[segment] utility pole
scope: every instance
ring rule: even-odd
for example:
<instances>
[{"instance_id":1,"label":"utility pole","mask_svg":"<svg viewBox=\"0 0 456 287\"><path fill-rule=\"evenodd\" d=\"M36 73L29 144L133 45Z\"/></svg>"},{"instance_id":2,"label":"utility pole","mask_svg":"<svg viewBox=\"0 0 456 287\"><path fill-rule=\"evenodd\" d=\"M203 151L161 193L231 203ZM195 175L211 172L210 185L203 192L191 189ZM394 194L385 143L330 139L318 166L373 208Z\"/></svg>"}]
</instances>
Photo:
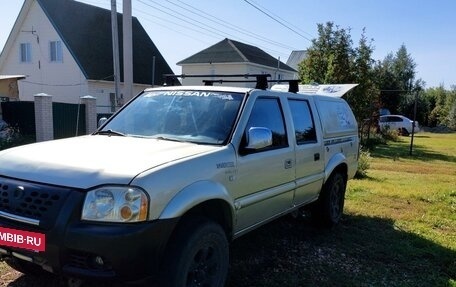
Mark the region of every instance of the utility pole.
<instances>
[{"instance_id":1,"label":"utility pole","mask_svg":"<svg viewBox=\"0 0 456 287\"><path fill-rule=\"evenodd\" d=\"M122 100L121 98L119 85L120 79L120 75L119 52L118 29L117 17L116 0L111 0L111 17L112 35L113 57L114 79L115 85L116 109L122 105Z\"/></svg>"},{"instance_id":2,"label":"utility pole","mask_svg":"<svg viewBox=\"0 0 456 287\"><path fill-rule=\"evenodd\" d=\"M132 41L132 7L131 0L123 0L123 61L124 65L123 67L124 87L123 91L124 97L128 102L133 96L133 64Z\"/></svg>"},{"instance_id":3,"label":"utility pole","mask_svg":"<svg viewBox=\"0 0 456 287\"><path fill-rule=\"evenodd\" d=\"M152 69L152 87L156 86L155 85L155 70L156 60L156 56L153 56Z\"/></svg>"}]
</instances>

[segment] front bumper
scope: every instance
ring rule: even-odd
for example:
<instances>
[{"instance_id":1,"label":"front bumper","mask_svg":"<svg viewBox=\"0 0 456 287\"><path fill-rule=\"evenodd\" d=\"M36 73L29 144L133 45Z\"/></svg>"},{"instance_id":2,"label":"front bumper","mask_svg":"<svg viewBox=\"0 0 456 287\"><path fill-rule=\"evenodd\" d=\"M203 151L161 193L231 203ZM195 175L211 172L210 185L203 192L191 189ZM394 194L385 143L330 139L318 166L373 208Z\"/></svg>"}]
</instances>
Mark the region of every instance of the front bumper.
<instances>
[{"instance_id":1,"label":"front bumper","mask_svg":"<svg viewBox=\"0 0 456 287\"><path fill-rule=\"evenodd\" d=\"M149 222L124 224L86 222L80 220L80 212L85 193L80 191L73 190L68 192L53 222L44 222L37 226L0 217L0 227L45 234L46 238L45 252L36 252L19 248L0 245L0 256L14 258L14 260L25 260L41 266L44 270L61 275L85 279L114 279L124 281L137 281L156 276L169 238L177 222L177 219L157 220ZM10 181L10 186L18 184ZM45 187L49 190L54 187Z\"/></svg>"}]
</instances>

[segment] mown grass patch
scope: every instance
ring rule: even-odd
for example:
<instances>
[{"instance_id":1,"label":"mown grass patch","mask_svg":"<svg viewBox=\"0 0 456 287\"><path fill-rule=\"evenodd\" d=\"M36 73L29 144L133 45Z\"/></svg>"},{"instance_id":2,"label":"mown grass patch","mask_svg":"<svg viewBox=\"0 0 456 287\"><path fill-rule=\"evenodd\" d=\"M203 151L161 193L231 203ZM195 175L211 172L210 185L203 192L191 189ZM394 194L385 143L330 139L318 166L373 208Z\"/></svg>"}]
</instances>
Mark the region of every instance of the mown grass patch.
<instances>
[{"instance_id":1,"label":"mown grass patch","mask_svg":"<svg viewBox=\"0 0 456 287\"><path fill-rule=\"evenodd\" d=\"M456 134L433 134L425 133L416 137L412 156L409 155L409 142L405 140L378 147L372 152L372 161L367 180L350 180L347 196L347 211L359 214L390 218L395 220L395 224L407 231L413 232L444 246L456 251ZM370 196L360 196L360 190L365 190Z\"/></svg>"}]
</instances>

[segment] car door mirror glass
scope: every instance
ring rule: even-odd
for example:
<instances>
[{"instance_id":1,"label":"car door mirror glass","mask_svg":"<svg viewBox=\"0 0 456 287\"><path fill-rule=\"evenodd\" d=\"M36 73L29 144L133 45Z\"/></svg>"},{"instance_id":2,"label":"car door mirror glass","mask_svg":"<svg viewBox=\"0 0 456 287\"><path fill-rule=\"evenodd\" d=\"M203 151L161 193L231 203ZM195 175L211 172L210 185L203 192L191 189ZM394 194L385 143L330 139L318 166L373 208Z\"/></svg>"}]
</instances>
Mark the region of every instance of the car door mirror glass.
<instances>
[{"instance_id":1,"label":"car door mirror glass","mask_svg":"<svg viewBox=\"0 0 456 287\"><path fill-rule=\"evenodd\" d=\"M272 132L270 129L262 127L252 127L248 130L247 135L247 144L246 148L256 150L271 146L272 146Z\"/></svg>"}]
</instances>

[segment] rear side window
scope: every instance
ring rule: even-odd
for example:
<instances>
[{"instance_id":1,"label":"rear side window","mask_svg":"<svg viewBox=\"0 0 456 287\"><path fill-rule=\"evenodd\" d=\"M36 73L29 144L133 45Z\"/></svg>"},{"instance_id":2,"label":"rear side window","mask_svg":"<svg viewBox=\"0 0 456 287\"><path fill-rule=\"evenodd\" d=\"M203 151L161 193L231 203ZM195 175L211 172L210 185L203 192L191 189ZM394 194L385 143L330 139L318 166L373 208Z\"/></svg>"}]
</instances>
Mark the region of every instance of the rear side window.
<instances>
[{"instance_id":1,"label":"rear side window","mask_svg":"<svg viewBox=\"0 0 456 287\"><path fill-rule=\"evenodd\" d=\"M295 130L295 134L296 142L299 145L309 143L314 143L317 141L315 127L313 117L309 105L308 101L304 100L289 100L289 104L293 120Z\"/></svg>"},{"instance_id":2,"label":"rear side window","mask_svg":"<svg viewBox=\"0 0 456 287\"><path fill-rule=\"evenodd\" d=\"M255 103L253 108L246 128L246 132L252 127L263 127L267 128L271 130L273 135L273 146L267 149L272 149L284 147L288 147L288 143L284 120L283 115L279 101L277 98L258 98Z\"/></svg>"}]
</instances>

